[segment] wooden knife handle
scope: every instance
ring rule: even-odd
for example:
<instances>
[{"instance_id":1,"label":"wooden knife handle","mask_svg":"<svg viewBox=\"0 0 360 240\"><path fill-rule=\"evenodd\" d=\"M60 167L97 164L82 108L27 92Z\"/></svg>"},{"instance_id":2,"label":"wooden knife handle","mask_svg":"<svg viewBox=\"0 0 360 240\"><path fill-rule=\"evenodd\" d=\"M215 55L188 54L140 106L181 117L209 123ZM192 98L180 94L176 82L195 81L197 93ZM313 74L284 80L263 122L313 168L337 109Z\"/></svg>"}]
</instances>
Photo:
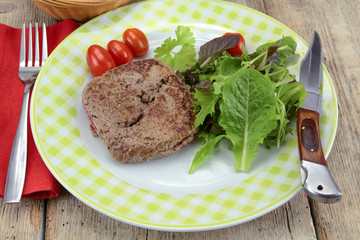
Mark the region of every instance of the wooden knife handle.
<instances>
[{"instance_id":1,"label":"wooden knife handle","mask_svg":"<svg viewBox=\"0 0 360 240\"><path fill-rule=\"evenodd\" d=\"M308 161L327 166L323 152L321 144L320 134L319 127L319 114L318 112L302 108L300 108L297 113L297 124L298 136L299 148L300 160Z\"/></svg>"}]
</instances>

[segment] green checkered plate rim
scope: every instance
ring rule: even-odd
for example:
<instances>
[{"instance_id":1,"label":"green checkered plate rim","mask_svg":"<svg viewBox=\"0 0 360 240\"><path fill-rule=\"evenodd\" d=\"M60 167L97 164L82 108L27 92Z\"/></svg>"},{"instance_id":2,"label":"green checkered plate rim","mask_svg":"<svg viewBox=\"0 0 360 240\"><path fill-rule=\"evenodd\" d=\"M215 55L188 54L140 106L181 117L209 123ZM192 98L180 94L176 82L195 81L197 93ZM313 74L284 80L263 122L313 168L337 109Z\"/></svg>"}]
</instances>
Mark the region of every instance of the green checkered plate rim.
<instances>
[{"instance_id":1,"label":"green checkered plate rim","mask_svg":"<svg viewBox=\"0 0 360 240\"><path fill-rule=\"evenodd\" d=\"M107 42L113 39L121 39L121 32L130 27L136 27L144 31L154 46L161 44L164 38L175 31L177 25L186 25L191 27L197 37L205 41L228 31L242 33L250 50L261 44L279 39L283 36L290 36L297 41L298 47L297 52L300 56L298 63L291 67L290 71L296 74L299 70L301 60L308 49L308 44L293 31L278 21L260 12L236 4L220 1L164 1L149 1L130 4L104 14L84 24L71 34L55 49L42 69L35 84L31 101L30 117L34 140L46 165L59 182L76 197L94 209L115 219L134 225L158 230L175 231L191 231L208 230L227 227L246 222L261 216L275 209L288 201L300 191L301 187L296 135L290 136L285 145L274 153L270 165L264 164L250 171L239 184L205 192L197 193L174 194L160 191L153 191L124 180L103 166L100 159L95 158L86 144L80 131L77 119L79 115L81 88L90 76L85 59L87 47L93 44L98 44L106 47ZM322 94L323 98L320 122L321 136L325 155L328 156L335 138L338 118L336 93L329 74L324 65L323 72Z\"/></svg>"}]
</instances>

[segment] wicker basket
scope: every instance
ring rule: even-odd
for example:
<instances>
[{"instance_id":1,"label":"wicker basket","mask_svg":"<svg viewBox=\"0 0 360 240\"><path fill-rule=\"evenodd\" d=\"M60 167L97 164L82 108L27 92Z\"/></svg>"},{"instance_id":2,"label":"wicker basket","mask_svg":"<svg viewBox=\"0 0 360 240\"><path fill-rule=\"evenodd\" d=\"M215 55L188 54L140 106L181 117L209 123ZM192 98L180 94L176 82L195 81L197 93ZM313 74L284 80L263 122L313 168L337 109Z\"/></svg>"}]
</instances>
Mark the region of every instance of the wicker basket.
<instances>
[{"instance_id":1,"label":"wicker basket","mask_svg":"<svg viewBox=\"0 0 360 240\"><path fill-rule=\"evenodd\" d=\"M75 0L32 0L33 3L41 10L47 14L57 19L62 20L70 19L75 20L80 22L84 22L93 18L103 13L111 10L121 6L127 4L133 0L130 0Z\"/></svg>"}]
</instances>

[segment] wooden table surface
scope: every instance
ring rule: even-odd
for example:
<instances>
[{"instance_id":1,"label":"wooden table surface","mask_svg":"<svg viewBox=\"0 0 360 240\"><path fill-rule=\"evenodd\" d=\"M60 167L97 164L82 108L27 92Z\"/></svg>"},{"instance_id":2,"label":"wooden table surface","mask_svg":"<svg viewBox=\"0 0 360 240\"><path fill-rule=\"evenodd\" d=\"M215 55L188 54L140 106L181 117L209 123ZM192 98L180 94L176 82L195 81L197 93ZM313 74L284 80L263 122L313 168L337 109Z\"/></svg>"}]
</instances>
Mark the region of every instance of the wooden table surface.
<instances>
[{"instance_id":1,"label":"wooden table surface","mask_svg":"<svg viewBox=\"0 0 360 240\"><path fill-rule=\"evenodd\" d=\"M203 232L182 233L154 231L133 226L112 219L96 211L85 205L62 188L59 197L47 200L31 199L22 199L19 204L4 205L1 198L0 203L0 239L154 239L217 239L360 239L360 117L360 64L360 0L253 0L234 0L228 2L234 2L260 11L278 20L288 26L309 43L314 30L318 31L323 43L324 62L332 78L336 90L339 108L339 117L337 135L331 152L327 161L332 173L344 195L341 202L329 205L318 203L308 199L301 192L284 205L264 216L240 225L223 229ZM0 0L0 22L15 27L21 27L21 23L38 22L45 22L48 26L59 21L42 12L29 0Z\"/></svg>"}]
</instances>

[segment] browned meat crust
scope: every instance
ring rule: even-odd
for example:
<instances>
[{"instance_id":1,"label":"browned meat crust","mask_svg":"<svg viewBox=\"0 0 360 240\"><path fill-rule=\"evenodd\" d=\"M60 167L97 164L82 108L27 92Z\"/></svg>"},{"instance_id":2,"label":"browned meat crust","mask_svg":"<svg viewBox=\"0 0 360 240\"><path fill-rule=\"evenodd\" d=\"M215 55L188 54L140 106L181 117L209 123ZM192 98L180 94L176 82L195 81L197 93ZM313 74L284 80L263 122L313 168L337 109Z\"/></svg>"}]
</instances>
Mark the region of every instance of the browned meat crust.
<instances>
[{"instance_id":1,"label":"browned meat crust","mask_svg":"<svg viewBox=\"0 0 360 240\"><path fill-rule=\"evenodd\" d=\"M89 82L83 90L82 97L83 104L88 113L91 123L91 130L95 136L99 136L115 160L124 163L139 163L174 153L193 140L196 130L194 126L193 98L190 92L182 82L175 74L172 69L159 60L153 59L145 59L120 66L111 70Z\"/></svg>"}]
</instances>

